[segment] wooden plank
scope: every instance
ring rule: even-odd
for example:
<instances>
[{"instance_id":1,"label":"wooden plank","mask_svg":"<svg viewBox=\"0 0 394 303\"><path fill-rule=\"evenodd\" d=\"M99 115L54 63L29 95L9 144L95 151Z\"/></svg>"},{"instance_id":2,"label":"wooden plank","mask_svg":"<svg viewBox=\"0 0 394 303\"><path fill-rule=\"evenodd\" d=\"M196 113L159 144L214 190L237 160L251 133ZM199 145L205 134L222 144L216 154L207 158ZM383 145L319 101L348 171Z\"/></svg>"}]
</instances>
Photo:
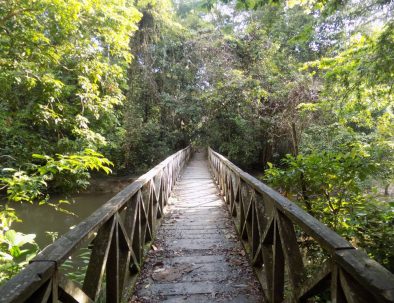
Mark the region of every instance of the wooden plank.
<instances>
[{"instance_id":1,"label":"wooden plank","mask_svg":"<svg viewBox=\"0 0 394 303\"><path fill-rule=\"evenodd\" d=\"M123 223L122 219L121 219L119 214L116 215L117 219L117 222L119 226L119 232L125 243L125 245L128 250L132 251L132 243L130 239L129 238L126 228Z\"/></svg>"},{"instance_id":2,"label":"wooden plank","mask_svg":"<svg viewBox=\"0 0 394 303\"><path fill-rule=\"evenodd\" d=\"M110 247L108 255L108 258L106 266L106 302L112 302L116 303L120 302L121 296L119 289L120 289L119 272L119 226L117 222L117 218L114 216L115 225L112 238L110 243Z\"/></svg>"},{"instance_id":3,"label":"wooden plank","mask_svg":"<svg viewBox=\"0 0 394 303\"><path fill-rule=\"evenodd\" d=\"M246 212L243 208L243 211L241 209L241 214L243 213L243 219L244 221L241 230L241 234L243 239L246 240L251 241L252 233L251 227L252 215L252 211L251 211L254 200L253 199L253 193L252 195L248 196L247 194L246 199L241 199L244 201L248 201L248 203L246 206ZM243 207L245 207L245 203L243 203ZM241 207L242 209L242 204Z\"/></svg>"},{"instance_id":4,"label":"wooden plank","mask_svg":"<svg viewBox=\"0 0 394 303\"><path fill-rule=\"evenodd\" d=\"M59 275L59 299L64 303L93 303L94 301L81 289L79 285L72 281L68 279L63 275Z\"/></svg>"},{"instance_id":5,"label":"wooden plank","mask_svg":"<svg viewBox=\"0 0 394 303\"><path fill-rule=\"evenodd\" d=\"M260 253L259 247L261 247L261 239L260 235L259 218L256 209L255 203L253 203L252 214L252 231L251 246L252 258L254 266L261 265L262 261L261 259L257 258L256 257L257 254L260 255L259 251Z\"/></svg>"},{"instance_id":6,"label":"wooden plank","mask_svg":"<svg viewBox=\"0 0 394 303\"><path fill-rule=\"evenodd\" d=\"M242 239L245 240L247 239L247 234L245 226L246 226L246 214L245 209L247 206L245 205L248 197L247 196L247 188L246 190L247 185L243 183L241 183L240 188L241 192L240 193L240 198L239 202L240 213L239 220L240 234Z\"/></svg>"},{"instance_id":7,"label":"wooden plank","mask_svg":"<svg viewBox=\"0 0 394 303\"><path fill-rule=\"evenodd\" d=\"M34 262L24 269L17 275L12 278L6 283L1 286L0 291L0 303L11 302L22 302L26 301L39 289L46 283L51 279L56 267L56 262Z\"/></svg>"},{"instance_id":8,"label":"wooden plank","mask_svg":"<svg viewBox=\"0 0 394 303\"><path fill-rule=\"evenodd\" d=\"M125 228L119 215L117 215L118 228L119 242L119 248L118 246L119 252L119 290L120 296L122 296L123 288L125 281L129 278L130 260L132 258L134 263L138 263L134 254L132 250L132 244L128 236Z\"/></svg>"},{"instance_id":9,"label":"wooden plank","mask_svg":"<svg viewBox=\"0 0 394 303\"><path fill-rule=\"evenodd\" d=\"M273 274L273 255L272 244L264 244L263 242L262 247L263 265L263 269L262 273L264 274L263 280L266 284L266 285L261 285L266 287L264 288L267 289L267 296L271 297L272 293L273 285L273 278L272 280Z\"/></svg>"},{"instance_id":10,"label":"wooden plank","mask_svg":"<svg viewBox=\"0 0 394 303\"><path fill-rule=\"evenodd\" d=\"M142 247L141 234L141 209L140 211L141 205L141 198L139 193L135 198L136 203L135 214L136 212L136 217L134 225L132 237L131 236L132 246L133 250L138 262L138 265L140 265L142 260L142 252L141 245Z\"/></svg>"},{"instance_id":11,"label":"wooden plank","mask_svg":"<svg viewBox=\"0 0 394 303\"><path fill-rule=\"evenodd\" d=\"M245 226L246 228L248 241L251 246L252 238L252 208L254 208L255 198L255 193L253 189L252 192L251 192L248 206L246 214L246 221Z\"/></svg>"},{"instance_id":12,"label":"wooden plank","mask_svg":"<svg viewBox=\"0 0 394 303\"><path fill-rule=\"evenodd\" d=\"M142 263L143 257L144 249L147 237L147 229L149 229L149 228L146 211L145 210L145 202L144 200L140 200L139 207L140 235L140 246L139 244L140 252L140 259Z\"/></svg>"},{"instance_id":13,"label":"wooden plank","mask_svg":"<svg viewBox=\"0 0 394 303\"><path fill-rule=\"evenodd\" d=\"M93 301L97 299L99 295L101 288L102 281L104 274L109 251L110 245L112 239L113 231L115 226L115 222L114 218L113 218L100 228L100 229L93 243L92 253L91 254L82 289Z\"/></svg>"},{"instance_id":14,"label":"wooden plank","mask_svg":"<svg viewBox=\"0 0 394 303\"><path fill-rule=\"evenodd\" d=\"M299 287L297 294L299 302L307 302L307 299L322 292L330 287L330 283L331 275L332 265L330 261L326 261L325 263L321 265L321 270L316 273L311 277L302 283Z\"/></svg>"},{"instance_id":15,"label":"wooden plank","mask_svg":"<svg viewBox=\"0 0 394 303\"><path fill-rule=\"evenodd\" d=\"M234 198L231 205L230 212L233 217L237 217L238 216L237 209L237 203L239 206L240 196L240 188L239 184L238 184L234 194Z\"/></svg>"},{"instance_id":16,"label":"wooden plank","mask_svg":"<svg viewBox=\"0 0 394 303\"><path fill-rule=\"evenodd\" d=\"M268 292L267 296L272 297L273 282L272 278L274 274L273 259L273 251L274 235L274 231L275 225L273 216L271 217L264 232L262 236L261 243L262 247L263 267L264 265L263 271L265 275L265 281Z\"/></svg>"},{"instance_id":17,"label":"wooden plank","mask_svg":"<svg viewBox=\"0 0 394 303\"><path fill-rule=\"evenodd\" d=\"M281 246L283 249L285 260L287 267L287 271L289 275L289 279L292 286L293 291L297 290L304 276L304 267L301 254L299 248L293 224L288 218L278 211L276 216L277 220L278 226L281 242Z\"/></svg>"},{"instance_id":18,"label":"wooden plank","mask_svg":"<svg viewBox=\"0 0 394 303\"><path fill-rule=\"evenodd\" d=\"M330 288L331 294L331 302L334 303L345 303L346 301L345 295L344 295L340 281L339 274L339 268L338 266L334 264L332 268L331 279L331 284Z\"/></svg>"},{"instance_id":19,"label":"wooden plank","mask_svg":"<svg viewBox=\"0 0 394 303\"><path fill-rule=\"evenodd\" d=\"M284 263L284 256L279 232L278 225L275 221L274 226L274 233L273 256L273 264L272 281L271 298L271 302L277 303L278 302L282 302L284 298L284 273L285 268Z\"/></svg>"},{"instance_id":20,"label":"wooden plank","mask_svg":"<svg viewBox=\"0 0 394 303\"><path fill-rule=\"evenodd\" d=\"M124 223L121 230L125 233L124 237L128 239L131 243L130 253L132 258L132 262L129 265L131 272L134 273L139 272L140 268L139 260L136 254L135 247L133 247L133 241L135 235L136 225L137 227L137 232L139 235L138 224L139 226L138 219L138 206L139 192L128 201L127 206Z\"/></svg>"},{"instance_id":21,"label":"wooden plank","mask_svg":"<svg viewBox=\"0 0 394 303\"><path fill-rule=\"evenodd\" d=\"M394 275L377 262L369 258L367 254L357 249L352 249L350 250L340 250L335 253L334 258L336 262L362 286L368 290L375 298L376 302L394 302Z\"/></svg>"},{"instance_id":22,"label":"wooden plank","mask_svg":"<svg viewBox=\"0 0 394 303\"><path fill-rule=\"evenodd\" d=\"M158 209L158 202L157 197L155 191L155 186L153 180L151 183L150 206L150 219L149 217L152 234L152 240L155 234L157 225Z\"/></svg>"},{"instance_id":23,"label":"wooden plank","mask_svg":"<svg viewBox=\"0 0 394 303\"><path fill-rule=\"evenodd\" d=\"M33 298L32 297L29 301L32 303L47 303L50 297L52 290L52 279L50 279L37 291L34 293Z\"/></svg>"},{"instance_id":24,"label":"wooden plank","mask_svg":"<svg viewBox=\"0 0 394 303\"><path fill-rule=\"evenodd\" d=\"M57 269L56 268L52 278L52 289L50 297L49 302L56 303L58 303L59 295L59 286L58 288L59 282L59 273Z\"/></svg>"},{"instance_id":25,"label":"wooden plank","mask_svg":"<svg viewBox=\"0 0 394 303\"><path fill-rule=\"evenodd\" d=\"M271 217L264 232L262 236L262 243L267 245L269 244L273 244L274 242L274 217Z\"/></svg>"},{"instance_id":26,"label":"wooden plank","mask_svg":"<svg viewBox=\"0 0 394 303\"><path fill-rule=\"evenodd\" d=\"M365 303L376 302L376 301L373 297L365 288L360 286L357 282L354 281L351 276L341 269L339 272L341 285L347 302L350 303Z\"/></svg>"},{"instance_id":27,"label":"wooden plank","mask_svg":"<svg viewBox=\"0 0 394 303\"><path fill-rule=\"evenodd\" d=\"M163 217L164 213L164 209L163 186L164 186L162 181L160 185L160 189L158 199L158 209L157 218L160 219Z\"/></svg>"},{"instance_id":28,"label":"wooden plank","mask_svg":"<svg viewBox=\"0 0 394 303\"><path fill-rule=\"evenodd\" d=\"M153 215L153 207L152 192L150 187L149 186L149 191L148 200L143 204L145 213L146 215L146 221L147 225L146 228L145 243L148 242L152 241L153 237L153 232L154 228L153 226L154 222Z\"/></svg>"}]
</instances>

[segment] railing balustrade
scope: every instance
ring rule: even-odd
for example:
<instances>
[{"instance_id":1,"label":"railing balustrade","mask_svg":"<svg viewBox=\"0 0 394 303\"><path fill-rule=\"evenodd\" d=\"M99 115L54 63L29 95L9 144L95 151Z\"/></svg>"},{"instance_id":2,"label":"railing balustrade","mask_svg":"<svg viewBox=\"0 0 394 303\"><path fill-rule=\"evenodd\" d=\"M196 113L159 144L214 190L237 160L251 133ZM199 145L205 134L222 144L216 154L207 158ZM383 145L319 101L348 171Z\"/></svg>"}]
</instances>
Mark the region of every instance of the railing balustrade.
<instances>
[{"instance_id":1,"label":"railing balustrade","mask_svg":"<svg viewBox=\"0 0 394 303\"><path fill-rule=\"evenodd\" d=\"M394 302L394 275L378 263L371 259L362 251L353 247L350 243L286 198L255 178L243 171L221 155L209 148L208 157L214 177L234 219L239 233L248 252L252 264L262 286L267 302L327 302ZM305 257L305 243L319 247L322 252L320 256L321 264L309 264ZM321 296L319 300L315 295Z\"/></svg>"},{"instance_id":2,"label":"railing balustrade","mask_svg":"<svg viewBox=\"0 0 394 303\"><path fill-rule=\"evenodd\" d=\"M102 293L101 288L104 283L106 302L120 302L125 289L129 288L135 281L147 247L154 235L163 215L163 211L180 171L190 157L192 150L190 146L172 155L128 186L73 229L45 249L35 257L27 267L0 288L0 302L69 302L95 302ZM86 247L90 243L91 252L89 261L82 286L68 279L62 272L61 265L81 247Z\"/></svg>"}]
</instances>

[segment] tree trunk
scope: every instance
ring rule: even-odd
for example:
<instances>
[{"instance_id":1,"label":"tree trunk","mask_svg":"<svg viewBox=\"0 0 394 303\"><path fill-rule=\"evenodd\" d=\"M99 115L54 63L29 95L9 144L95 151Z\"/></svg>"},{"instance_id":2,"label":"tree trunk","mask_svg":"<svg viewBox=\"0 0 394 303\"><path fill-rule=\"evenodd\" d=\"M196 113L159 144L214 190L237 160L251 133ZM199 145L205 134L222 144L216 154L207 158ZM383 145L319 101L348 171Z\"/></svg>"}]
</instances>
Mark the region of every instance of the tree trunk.
<instances>
[{"instance_id":1,"label":"tree trunk","mask_svg":"<svg viewBox=\"0 0 394 303\"><path fill-rule=\"evenodd\" d=\"M304 202L308 212L309 213L313 215L312 206L310 202L309 197L307 193L307 186L305 180L304 174L302 172L300 175L300 181L302 198ZM291 122L291 131L293 147L293 154L296 158L297 157L299 153L299 147L298 143L297 132L295 122Z\"/></svg>"},{"instance_id":2,"label":"tree trunk","mask_svg":"<svg viewBox=\"0 0 394 303\"><path fill-rule=\"evenodd\" d=\"M385 185L384 194L385 196L389 196L389 191L390 183Z\"/></svg>"}]
</instances>

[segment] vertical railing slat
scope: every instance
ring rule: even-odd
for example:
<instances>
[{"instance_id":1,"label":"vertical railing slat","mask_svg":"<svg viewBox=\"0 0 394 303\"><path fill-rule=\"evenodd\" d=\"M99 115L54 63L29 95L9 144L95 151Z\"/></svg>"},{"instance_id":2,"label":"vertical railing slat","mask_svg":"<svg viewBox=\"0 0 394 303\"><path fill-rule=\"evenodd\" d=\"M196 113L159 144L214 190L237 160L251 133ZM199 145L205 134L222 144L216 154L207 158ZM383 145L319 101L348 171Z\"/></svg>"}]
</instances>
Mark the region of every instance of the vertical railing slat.
<instances>
[{"instance_id":1,"label":"vertical railing slat","mask_svg":"<svg viewBox=\"0 0 394 303\"><path fill-rule=\"evenodd\" d=\"M119 291L120 287L119 274L119 232L119 228L116 217L114 217L115 226L114 226L112 238L110 243L110 247L106 267L106 302L112 302L116 303L120 302L121 295Z\"/></svg>"}]
</instances>

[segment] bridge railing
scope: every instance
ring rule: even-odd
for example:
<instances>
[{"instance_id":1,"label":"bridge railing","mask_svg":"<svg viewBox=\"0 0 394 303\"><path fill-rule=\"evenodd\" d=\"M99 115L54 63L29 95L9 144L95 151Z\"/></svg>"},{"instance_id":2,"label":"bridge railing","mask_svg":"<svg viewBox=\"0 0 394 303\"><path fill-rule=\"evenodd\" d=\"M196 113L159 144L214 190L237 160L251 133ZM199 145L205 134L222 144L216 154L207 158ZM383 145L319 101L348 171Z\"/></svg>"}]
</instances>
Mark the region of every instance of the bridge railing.
<instances>
[{"instance_id":1,"label":"bridge railing","mask_svg":"<svg viewBox=\"0 0 394 303\"><path fill-rule=\"evenodd\" d=\"M73 229L49 246L36 256L26 268L0 288L0 302L59 302L95 302L99 297L104 283L105 289L106 302L120 302L125 286L131 286L140 268L147 245L152 239L162 216L173 186L182 167L189 160L191 153L190 146L172 155L128 186ZM91 250L89 261L82 286L68 279L62 272L61 265L81 247L86 247L88 243Z\"/></svg>"},{"instance_id":2,"label":"bridge railing","mask_svg":"<svg viewBox=\"0 0 394 303\"><path fill-rule=\"evenodd\" d=\"M250 259L264 291L267 302L314 302L318 300L316 296L320 296L320 301L343 302L394 302L394 276L380 264L371 259L363 252L355 248L343 238L283 196L236 166L223 156L209 148L208 157L215 179L233 217L240 235L249 254ZM311 260L306 260L304 243L311 243L321 249L322 253L319 258L321 263L310 265Z\"/></svg>"}]
</instances>

